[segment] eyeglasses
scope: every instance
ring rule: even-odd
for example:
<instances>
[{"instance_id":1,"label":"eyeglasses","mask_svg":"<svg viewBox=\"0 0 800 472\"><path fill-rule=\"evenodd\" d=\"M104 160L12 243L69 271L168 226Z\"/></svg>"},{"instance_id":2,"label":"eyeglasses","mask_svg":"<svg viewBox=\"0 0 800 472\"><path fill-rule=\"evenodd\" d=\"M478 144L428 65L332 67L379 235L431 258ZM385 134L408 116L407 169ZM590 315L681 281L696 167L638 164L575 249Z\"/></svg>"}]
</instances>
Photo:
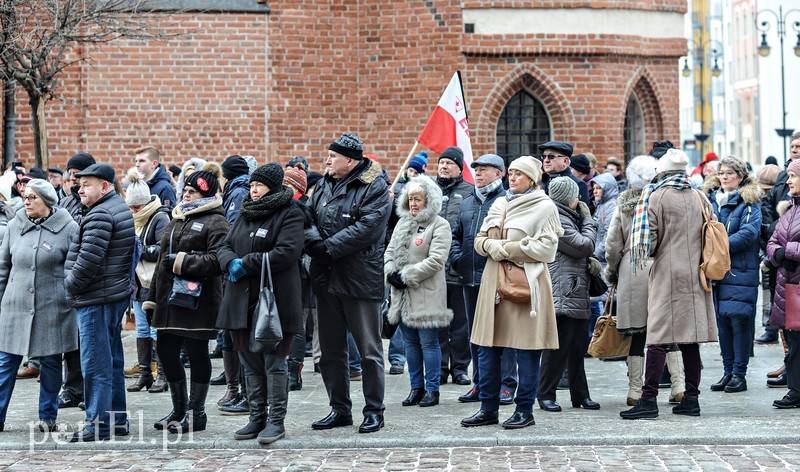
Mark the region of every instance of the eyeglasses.
<instances>
[{"instance_id":1,"label":"eyeglasses","mask_svg":"<svg viewBox=\"0 0 800 472\"><path fill-rule=\"evenodd\" d=\"M732 177L737 175L737 173L732 171L729 171L725 172L718 172L717 175L718 176Z\"/></svg>"},{"instance_id":2,"label":"eyeglasses","mask_svg":"<svg viewBox=\"0 0 800 472\"><path fill-rule=\"evenodd\" d=\"M187 187L183 189L184 194L193 195L199 192L193 188L189 187Z\"/></svg>"},{"instance_id":3,"label":"eyeglasses","mask_svg":"<svg viewBox=\"0 0 800 472\"><path fill-rule=\"evenodd\" d=\"M22 198L26 201L34 202L37 198L40 198L35 195L27 195Z\"/></svg>"},{"instance_id":4,"label":"eyeglasses","mask_svg":"<svg viewBox=\"0 0 800 472\"><path fill-rule=\"evenodd\" d=\"M555 154L544 154L541 156L542 160L552 160L558 158L564 158L567 156Z\"/></svg>"}]
</instances>

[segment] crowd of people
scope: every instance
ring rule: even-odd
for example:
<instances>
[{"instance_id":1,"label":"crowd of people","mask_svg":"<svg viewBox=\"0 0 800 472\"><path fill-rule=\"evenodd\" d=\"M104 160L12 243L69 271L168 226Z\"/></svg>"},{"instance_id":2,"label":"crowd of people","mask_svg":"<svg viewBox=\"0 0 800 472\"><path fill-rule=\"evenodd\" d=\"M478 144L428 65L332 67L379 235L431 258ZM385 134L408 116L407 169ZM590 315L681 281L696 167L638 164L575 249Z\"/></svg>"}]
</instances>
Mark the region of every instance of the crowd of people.
<instances>
[{"instance_id":1,"label":"crowd of people","mask_svg":"<svg viewBox=\"0 0 800 472\"><path fill-rule=\"evenodd\" d=\"M552 141L539 145L539 156L520 156L510 162L495 154L484 154L467 166L461 149L451 146L438 156L435 176L428 176L428 152L412 156L395 183L356 134L345 133L329 144L324 174L311 171L305 156L260 165L253 156L230 155L219 164L195 157L168 170L155 146L135 149L132 168L119 179L116 169L83 152L68 159L66 171L11 166L0 179L0 426L1 432L17 378L40 377L39 430L56 431L58 408L82 407L87 412L84 428L69 435L70 442L96 441L129 434L125 392L169 392L173 409L152 425L173 434L206 430L209 384L226 384L225 395L216 402L221 414L248 415L248 421L231 436L268 445L284 437L290 391L301 390L304 357L311 357L328 393L331 413L310 425L316 431L354 425L350 382L362 381L364 401L359 433L373 433L384 427L385 374L383 336L389 339L389 374L402 374L407 364L410 391L401 406L439 406L441 385L449 381L469 388L457 401L480 404L477 413L460 421L464 428L499 424L499 405L515 404L515 412L501 423L506 430L534 425L533 408L558 413L557 390L568 390L572 407L595 411L602 406L591 398L584 365L595 321L606 310L613 310L619 333L631 339L627 355L628 387L622 419L656 418L658 388L667 383L674 415L700 416L701 366L699 344L718 341L724 371L708 389L731 394L747 390L747 369L754 342L785 341L785 365L768 374L770 387L788 387L788 394L772 403L777 408L800 408L800 337L796 309L800 304L800 132L791 137L792 159L784 169L771 162L755 172L741 159L710 154L690 173L688 155L668 141L657 141L650 152L624 163L612 156L601 173L592 153L575 154L570 142ZM701 273L707 219L721 221L727 233L730 271L707 287ZM268 351L255 340L255 320L264 287L273 291L283 339ZM120 326L128 311L135 317L137 363L125 370ZM756 340L758 287L770 287L764 298L770 328ZM223 358L224 373L212 378L211 356ZM589 293L598 277L612 287L604 293ZM135 379L126 387L126 373Z\"/></svg>"}]
</instances>

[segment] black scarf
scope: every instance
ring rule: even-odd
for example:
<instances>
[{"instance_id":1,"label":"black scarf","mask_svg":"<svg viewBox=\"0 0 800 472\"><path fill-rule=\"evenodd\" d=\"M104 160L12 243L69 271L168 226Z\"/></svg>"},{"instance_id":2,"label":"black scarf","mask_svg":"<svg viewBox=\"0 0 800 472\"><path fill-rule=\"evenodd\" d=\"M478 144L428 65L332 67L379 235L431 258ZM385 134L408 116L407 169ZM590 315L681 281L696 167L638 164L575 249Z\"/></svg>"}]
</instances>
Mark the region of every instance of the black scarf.
<instances>
[{"instance_id":1,"label":"black scarf","mask_svg":"<svg viewBox=\"0 0 800 472\"><path fill-rule=\"evenodd\" d=\"M281 186L272 190L254 202L249 195L245 199L242 204L240 215L248 221L259 221L264 220L276 211L290 202L293 196L293 191L289 188L285 186Z\"/></svg>"}]
</instances>

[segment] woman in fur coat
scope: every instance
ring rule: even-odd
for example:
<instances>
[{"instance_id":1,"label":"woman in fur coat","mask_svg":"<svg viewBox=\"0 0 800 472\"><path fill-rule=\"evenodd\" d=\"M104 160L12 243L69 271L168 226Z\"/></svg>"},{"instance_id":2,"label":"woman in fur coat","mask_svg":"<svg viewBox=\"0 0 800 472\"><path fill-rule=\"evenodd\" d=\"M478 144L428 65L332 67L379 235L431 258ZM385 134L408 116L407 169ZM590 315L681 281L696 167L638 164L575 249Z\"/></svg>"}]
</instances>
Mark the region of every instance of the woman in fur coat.
<instances>
[{"instance_id":1,"label":"woman in fur coat","mask_svg":"<svg viewBox=\"0 0 800 472\"><path fill-rule=\"evenodd\" d=\"M442 191L435 182L424 176L419 176L408 183L403 189L398 201L397 213L400 218L395 228L385 254L384 272L388 283L392 285L389 321L393 324L399 324L405 343L405 349L411 384L411 390L407 398L402 402L403 406L417 405L424 407L438 405L439 399L441 353L438 337L439 328L449 326L454 313L446 307L446 284L444 268L448 257L452 236L449 222L438 215L442 206Z\"/></svg>"},{"instance_id":2,"label":"woman in fur coat","mask_svg":"<svg viewBox=\"0 0 800 472\"><path fill-rule=\"evenodd\" d=\"M752 327L755 317L759 286L759 237L761 226L761 191L755 180L749 176L746 165L742 160L731 157L720 159L717 176L706 180L703 187L710 188L718 187L709 197L718 220L726 226L729 240L731 269L722 280L713 284L714 305L717 319L719 342L724 370L723 377L710 387L712 391L739 392L747 390L746 376L753 339Z\"/></svg>"}]
</instances>

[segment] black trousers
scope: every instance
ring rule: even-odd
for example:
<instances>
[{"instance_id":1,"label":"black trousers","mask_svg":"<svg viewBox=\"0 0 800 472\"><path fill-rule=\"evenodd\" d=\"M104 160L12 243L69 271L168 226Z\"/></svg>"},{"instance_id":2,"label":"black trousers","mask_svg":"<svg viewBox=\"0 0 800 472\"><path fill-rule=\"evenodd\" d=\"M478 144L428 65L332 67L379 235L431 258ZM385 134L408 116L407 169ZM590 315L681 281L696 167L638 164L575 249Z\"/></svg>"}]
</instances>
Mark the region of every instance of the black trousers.
<instances>
[{"instance_id":1,"label":"black trousers","mask_svg":"<svg viewBox=\"0 0 800 472\"><path fill-rule=\"evenodd\" d=\"M788 352L785 358L786 374L789 392L787 393L793 398L800 398L800 331L788 330L784 329L784 336L788 345Z\"/></svg>"},{"instance_id":2,"label":"black trousers","mask_svg":"<svg viewBox=\"0 0 800 472\"><path fill-rule=\"evenodd\" d=\"M167 382L175 382L185 379L185 369L180 359L180 352L183 345L191 365L191 382L208 384L211 377L211 362L208 350L208 340L191 338L169 333L159 330L158 335L157 351L163 367Z\"/></svg>"},{"instance_id":3,"label":"black trousers","mask_svg":"<svg viewBox=\"0 0 800 472\"><path fill-rule=\"evenodd\" d=\"M558 315L557 322L559 349L543 351L540 373L540 380L538 396L539 400L556 400L556 389L565 369L567 367L571 401L578 402L590 397L584 364L584 358L588 345L586 334L587 330L587 320L576 319Z\"/></svg>"},{"instance_id":4,"label":"black trousers","mask_svg":"<svg viewBox=\"0 0 800 472\"><path fill-rule=\"evenodd\" d=\"M80 349L64 353L64 359L66 366L66 375L63 387L63 395L80 401L83 400L83 379L80 361Z\"/></svg>"},{"instance_id":5,"label":"black trousers","mask_svg":"<svg viewBox=\"0 0 800 472\"><path fill-rule=\"evenodd\" d=\"M453 318L450 326L439 329L439 342L442 356L441 373L443 377L450 373L453 377L462 374L468 375L468 370L471 358L469 342L470 332L468 327L465 302L462 285L447 284L447 305L453 312Z\"/></svg>"}]
</instances>

